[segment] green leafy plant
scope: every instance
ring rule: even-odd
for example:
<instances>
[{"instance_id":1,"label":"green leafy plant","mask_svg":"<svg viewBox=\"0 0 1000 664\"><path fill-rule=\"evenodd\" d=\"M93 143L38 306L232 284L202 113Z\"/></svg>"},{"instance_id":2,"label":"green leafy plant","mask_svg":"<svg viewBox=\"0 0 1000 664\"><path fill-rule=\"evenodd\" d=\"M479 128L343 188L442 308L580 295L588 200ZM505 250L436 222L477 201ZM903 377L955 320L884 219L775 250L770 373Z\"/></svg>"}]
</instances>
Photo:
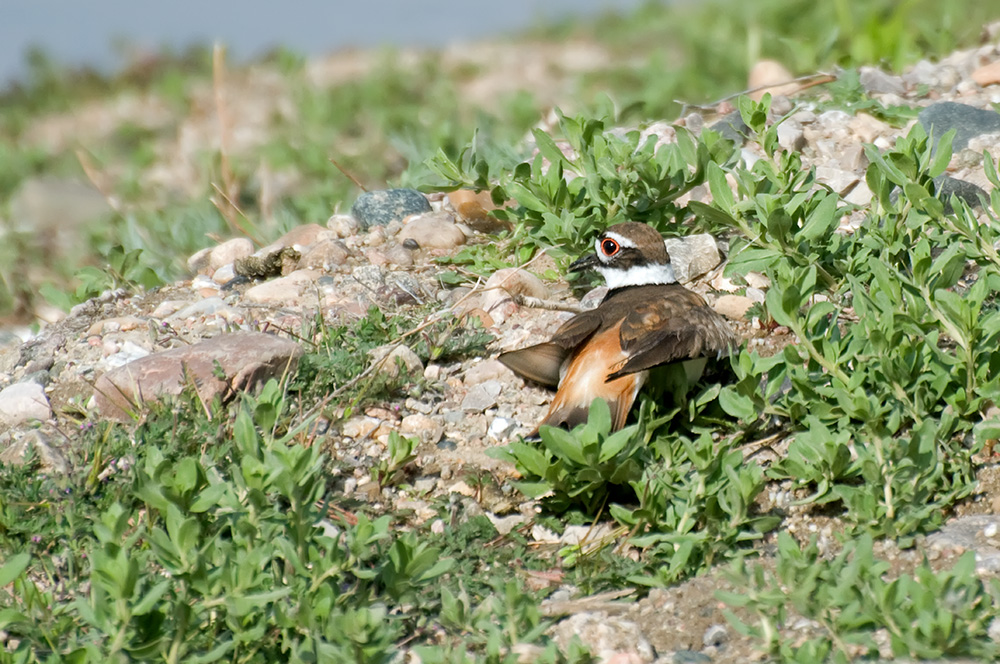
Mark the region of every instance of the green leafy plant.
<instances>
[{"instance_id":1,"label":"green leafy plant","mask_svg":"<svg viewBox=\"0 0 1000 664\"><path fill-rule=\"evenodd\" d=\"M529 497L547 496L550 507L558 513L575 505L580 507L588 514L596 514L605 504L615 488L622 489L641 475L644 452L637 425L631 425L611 434L611 418L609 406L603 399L595 399L590 409L587 422L571 431L545 425L540 429L541 445L537 446L527 442L515 442L497 451L495 455L512 460L526 479L514 484Z\"/></svg>"},{"instance_id":2,"label":"green leafy plant","mask_svg":"<svg viewBox=\"0 0 1000 664\"><path fill-rule=\"evenodd\" d=\"M743 559L734 563L729 574L738 591L716 593L727 604L747 610L757 621L749 624L729 614L730 621L742 632L756 637L767 651L784 661L853 661L858 657L879 656L875 633L879 629L888 632L888 645L894 656L921 659L957 657L995 658L998 649L987 633L991 621L998 617L995 605L1000 588L995 580L985 583L975 574L975 557L971 552L963 555L951 570L933 571L926 561L911 574L891 574L889 563L874 558L872 538L865 536L845 543L841 552L828 560L820 556L815 541L801 548L791 536L782 532L778 538L778 557L773 570L757 564L750 568ZM812 620L817 635L805 640L783 636L782 629L797 616Z\"/></svg>"},{"instance_id":3,"label":"green leafy plant","mask_svg":"<svg viewBox=\"0 0 1000 664\"><path fill-rule=\"evenodd\" d=\"M394 485L402 479L407 467L416 457L415 451L419 444L419 439L415 437L405 437L393 430L389 435L387 446L387 457L378 461L372 471L372 479L380 490L385 487Z\"/></svg>"},{"instance_id":4,"label":"green leafy plant","mask_svg":"<svg viewBox=\"0 0 1000 664\"><path fill-rule=\"evenodd\" d=\"M728 161L734 146L709 131L698 140L683 128L676 127L676 142L657 145L656 135L642 139L638 129L621 134L605 130L605 121L583 117L568 117L559 113L560 144L544 130L533 130L536 155L510 170L498 169L470 146L455 161L440 152L428 163L449 188L463 186L491 190L494 200L514 199L520 207L494 213L499 217L515 224L515 238L537 247L557 247L556 256L575 255L588 247L589 238L606 226L623 220L642 221L677 235L689 219L688 210L675 202L681 195L703 182L709 162Z\"/></svg>"}]
</instances>

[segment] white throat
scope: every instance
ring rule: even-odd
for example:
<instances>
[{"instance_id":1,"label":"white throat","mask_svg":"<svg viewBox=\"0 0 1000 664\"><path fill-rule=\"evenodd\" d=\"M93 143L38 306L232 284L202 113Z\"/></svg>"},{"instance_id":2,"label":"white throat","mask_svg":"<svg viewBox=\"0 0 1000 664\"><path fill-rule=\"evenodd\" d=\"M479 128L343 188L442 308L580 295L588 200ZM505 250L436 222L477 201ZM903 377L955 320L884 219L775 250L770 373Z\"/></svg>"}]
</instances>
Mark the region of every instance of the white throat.
<instances>
[{"instance_id":1,"label":"white throat","mask_svg":"<svg viewBox=\"0 0 1000 664\"><path fill-rule=\"evenodd\" d=\"M673 268L670 264L648 264L624 269L616 269L601 265L595 268L604 278L609 289L614 289L629 286L658 285L677 283Z\"/></svg>"}]
</instances>

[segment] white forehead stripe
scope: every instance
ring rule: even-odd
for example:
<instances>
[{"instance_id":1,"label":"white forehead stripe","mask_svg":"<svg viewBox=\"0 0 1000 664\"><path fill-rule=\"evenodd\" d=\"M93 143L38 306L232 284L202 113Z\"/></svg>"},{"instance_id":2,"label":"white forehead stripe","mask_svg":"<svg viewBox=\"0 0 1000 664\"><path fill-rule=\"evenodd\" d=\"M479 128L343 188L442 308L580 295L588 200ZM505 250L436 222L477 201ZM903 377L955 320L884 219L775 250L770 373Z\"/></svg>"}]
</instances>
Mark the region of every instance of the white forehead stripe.
<instances>
[{"instance_id":1,"label":"white forehead stripe","mask_svg":"<svg viewBox=\"0 0 1000 664\"><path fill-rule=\"evenodd\" d=\"M613 232L605 232L602 237L606 239L611 239L617 242L621 247L632 248L637 248L637 245L632 240ZM602 238L600 236L594 245L599 247L600 242Z\"/></svg>"}]
</instances>

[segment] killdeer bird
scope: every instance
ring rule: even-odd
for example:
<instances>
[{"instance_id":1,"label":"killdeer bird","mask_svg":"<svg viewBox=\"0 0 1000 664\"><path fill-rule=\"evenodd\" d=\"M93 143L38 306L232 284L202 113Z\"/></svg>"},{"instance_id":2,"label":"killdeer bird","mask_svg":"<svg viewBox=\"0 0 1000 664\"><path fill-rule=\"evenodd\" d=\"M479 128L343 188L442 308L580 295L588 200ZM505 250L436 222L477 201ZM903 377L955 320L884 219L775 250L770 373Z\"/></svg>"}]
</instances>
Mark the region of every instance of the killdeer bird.
<instances>
[{"instance_id":1,"label":"killdeer bird","mask_svg":"<svg viewBox=\"0 0 1000 664\"><path fill-rule=\"evenodd\" d=\"M571 428L586 420L592 400L601 397L609 404L614 430L621 429L650 369L662 365L714 355L720 357L733 349L737 341L727 322L708 305L702 297L677 283L662 236L654 229L644 223L628 222L611 226L595 240L595 253L582 257L570 266L571 273L593 268L601 274L610 290L597 308L574 316L560 327L550 341L502 354L497 358L519 376L558 390L541 424Z\"/></svg>"}]
</instances>

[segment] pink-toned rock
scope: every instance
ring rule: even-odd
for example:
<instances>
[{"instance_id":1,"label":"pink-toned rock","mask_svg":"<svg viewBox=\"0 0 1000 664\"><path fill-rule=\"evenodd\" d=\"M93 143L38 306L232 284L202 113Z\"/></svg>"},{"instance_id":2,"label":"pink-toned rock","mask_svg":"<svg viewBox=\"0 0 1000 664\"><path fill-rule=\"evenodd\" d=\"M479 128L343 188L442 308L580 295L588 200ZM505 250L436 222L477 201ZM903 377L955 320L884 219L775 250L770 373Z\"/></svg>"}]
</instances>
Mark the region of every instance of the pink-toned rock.
<instances>
[{"instance_id":1,"label":"pink-toned rock","mask_svg":"<svg viewBox=\"0 0 1000 664\"><path fill-rule=\"evenodd\" d=\"M405 416L400 423L400 432L406 435L418 435L424 443L436 444L443 436L443 426L437 421L426 415L417 413Z\"/></svg>"},{"instance_id":2,"label":"pink-toned rock","mask_svg":"<svg viewBox=\"0 0 1000 664\"><path fill-rule=\"evenodd\" d=\"M317 279L323 275L315 270L297 270L286 276L275 278L263 283L257 284L246 291L243 297L245 302L272 305L297 305L301 303L301 298L311 289Z\"/></svg>"},{"instance_id":3,"label":"pink-toned rock","mask_svg":"<svg viewBox=\"0 0 1000 664\"><path fill-rule=\"evenodd\" d=\"M351 252L339 239L326 238L317 242L307 251L303 254L299 264L303 268L329 271L331 268L341 265L346 262Z\"/></svg>"},{"instance_id":4,"label":"pink-toned rock","mask_svg":"<svg viewBox=\"0 0 1000 664\"><path fill-rule=\"evenodd\" d=\"M485 382L489 380L500 378L509 374L509 370L502 364L498 361L493 359L488 359L478 363L474 364L467 370L463 381L466 386L471 386Z\"/></svg>"},{"instance_id":5,"label":"pink-toned rock","mask_svg":"<svg viewBox=\"0 0 1000 664\"><path fill-rule=\"evenodd\" d=\"M387 261L390 263L400 267L409 267L414 264L413 253L412 251L400 245L398 245L389 249L385 254Z\"/></svg>"},{"instance_id":6,"label":"pink-toned rock","mask_svg":"<svg viewBox=\"0 0 1000 664\"><path fill-rule=\"evenodd\" d=\"M387 255L379 249L369 249L365 251L365 257L368 263L375 266L384 267L388 265L389 261Z\"/></svg>"},{"instance_id":7,"label":"pink-toned rock","mask_svg":"<svg viewBox=\"0 0 1000 664\"><path fill-rule=\"evenodd\" d=\"M133 330L145 325L145 321L134 316L121 316L97 321L92 324L86 333L89 336L100 335L115 332Z\"/></svg>"},{"instance_id":8,"label":"pink-toned rock","mask_svg":"<svg viewBox=\"0 0 1000 664\"><path fill-rule=\"evenodd\" d=\"M244 237L239 237L224 242L213 248L210 253L209 260L209 266L213 271L225 265L234 263L238 259L247 257L254 253L254 247L252 241Z\"/></svg>"},{"instance_id":9,"label":"pink-toned rock","mask_svg":"<svg viewBox=\"0 0 1000 664\"><path fill-rule=\"evenodd\" d=\"M279 377L293 371L303 351L297 343L274 335L255 332L226 334L191 345L165 351L144 357L107 372L96 381L94 389L97 406L104 416L122 421L129 421L145 402L167 395L176 396L192 384L202 400L209 402L216 397L228 400L236 391L254 389L272 377ZM223 377L216 376L220 369Z\"/></svg>"},{"instance_id":10,"label":"pink-toned rock","mask_svg":"<svg viewBox=\"0 0 1000 664\"><path fill-rule=\"evenodd\" d=\"M528 271L518 268L504 268L495 272L487 281L484 287L484 293L480 306L497 324L501 323L514 309L511 305L515 296L524 296L545 299L549 294L548 289L540 279Z\"/></svg>"},{"instance_id":11,"label":"pink-toned rock","mask_svg":"<svg viewBox=\"0 0 1000 664\"><path fill-rule=\"evenodd\" d=\"M973 71L971 75L972 80L979 85L985 87L991 85L1000 84L1000 59L980 67Z\"/></svg>"},{"instance_id":12,"label":"pink-toned rock","mask_svg":"<svg viewBox=\"0 0 1000 664\"><path fill-rule=\"evenodd\" d=\"M510 225L490 215L497 207L493 202L489 191L474 192L468 189L462 189L451 192L446 196L460 219L475 231L486 233L492 233L508 228Z\"/></svg>"},{"instance_id":13,"label":"pink-toned rock","mask_svg":"<svg viewBox=\"0 0 1000 664\"><path fill-rule=\"evenodd\" d=\"M726 294L719 297L716 301L713 307L717 313L734 320L744 320L746 313L754 303L749 297L741 295Z\"/></svg>"},{"instance_id":14,"label":"pink-toned rock","mask_svg":"<svg viewBox=\"0 0 1000 664\"><path fill-rule=\"evenodd\" d=\"M286 247L298 248L313 245L330 232L328 229L318 224L306 224L294 227L277 240L261 250L264 253Z\"/></svg>"},{"instance_id":15,"label":"pink-toned rock","mask_svg":"<svg viewBox=\"0 0 1000 664\"><path fill-rule=\"evenodd\" d=\"M789 82L796 77L785 67L777 61L764 59L754 64L749 74L748 81L748 88L753 91L747 95L756 101L760 101L767 92L773 97L780 95L790 95L800 90L800 84Z\"/></svg>"},{"instance_id":16,"label":"pink-toned rock","mask_svg":"<svg viewBox=\"0 0 1000 664\"><path fill-rule=\"evenodd\" d=\"M366 416L350 418L344 422L341 427L341 433L345 436L351 438L365 438L377 430L381 423L378 419Z\"/></svg>"},{"instance_id":17,"label":"pink-toned rock","mask_svg":"<svg viewBox=\"0 0 1000 664\"><path fill-rule=\"evenodd\" d=\"M413 239L421 249L434 249L449 250L465 244L466 238L461 229L455 224L454 217L450 214L442 212L433 212L410 218L401 230L397 239L402 244L405 240Z\"/></svg>"},{"instance_id":18,"label":"pink-toned rock","mask_svg":"<svg viewBox=\"0 0 1000 664\"><path fill-rule=\"evenodd\" d=\"M862 143L872 143L880 136L890 134L895 130L888 124L867 113L859 113L848 122L848 127Z\"/></svg>"}]
</instances>

